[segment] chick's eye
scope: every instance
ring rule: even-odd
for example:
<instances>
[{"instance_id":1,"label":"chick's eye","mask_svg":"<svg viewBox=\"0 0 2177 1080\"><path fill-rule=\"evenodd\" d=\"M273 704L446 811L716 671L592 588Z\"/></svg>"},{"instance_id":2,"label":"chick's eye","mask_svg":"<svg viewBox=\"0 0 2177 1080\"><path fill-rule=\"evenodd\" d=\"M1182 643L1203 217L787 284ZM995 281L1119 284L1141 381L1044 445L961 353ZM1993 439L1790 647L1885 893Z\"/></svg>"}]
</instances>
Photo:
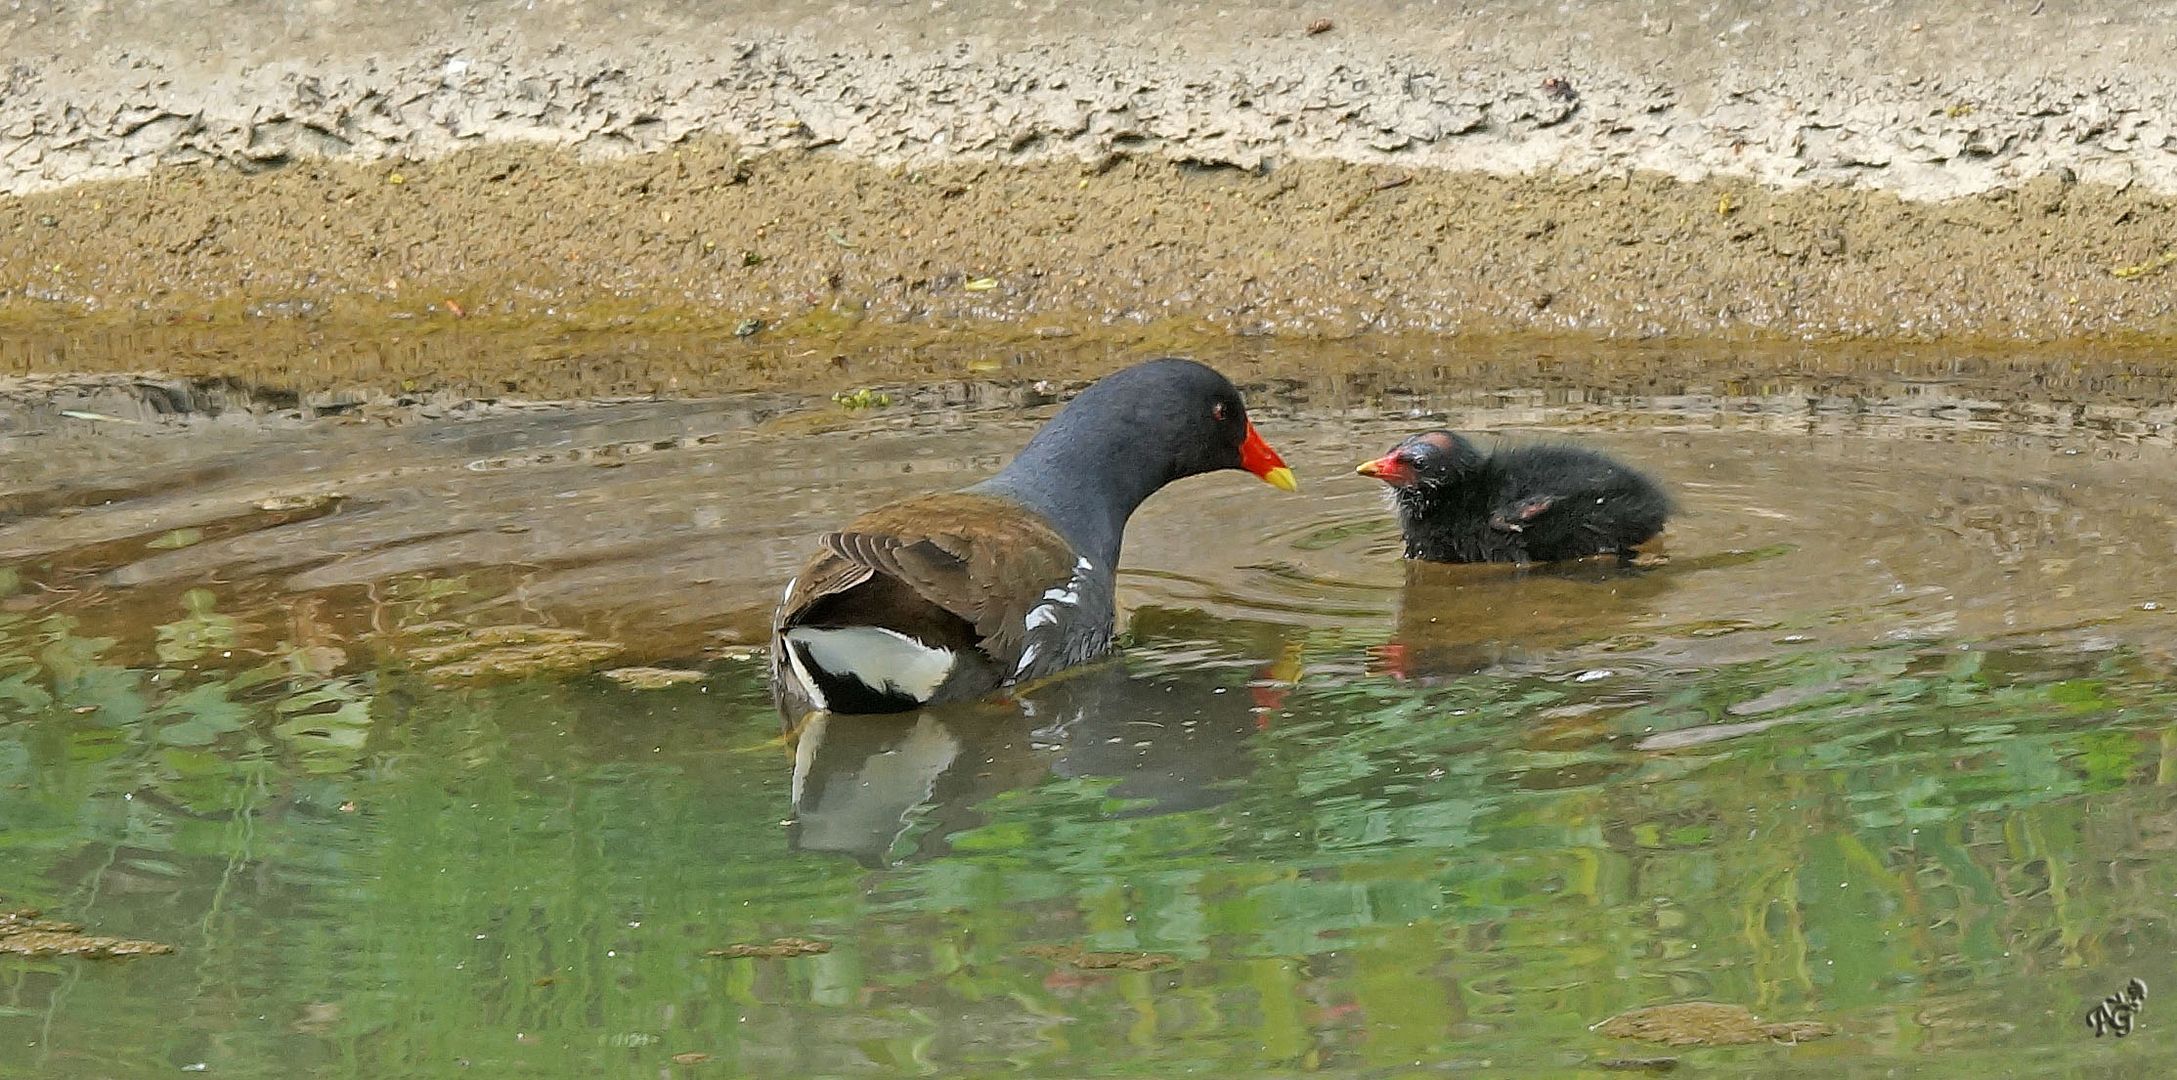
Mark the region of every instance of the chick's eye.
<instances>
[{"instance_id":1,"label":"chick's eye","mask_svg":"<svg viewBox=\"0 0 2177 1080\"><path fill-rule=\"evenodd\" d=\"M1213 420L1222 423L1227 417L1228 413L1226 405L1222 402L1213 403L1211 412Z\"/></svg>"}]
</instances>

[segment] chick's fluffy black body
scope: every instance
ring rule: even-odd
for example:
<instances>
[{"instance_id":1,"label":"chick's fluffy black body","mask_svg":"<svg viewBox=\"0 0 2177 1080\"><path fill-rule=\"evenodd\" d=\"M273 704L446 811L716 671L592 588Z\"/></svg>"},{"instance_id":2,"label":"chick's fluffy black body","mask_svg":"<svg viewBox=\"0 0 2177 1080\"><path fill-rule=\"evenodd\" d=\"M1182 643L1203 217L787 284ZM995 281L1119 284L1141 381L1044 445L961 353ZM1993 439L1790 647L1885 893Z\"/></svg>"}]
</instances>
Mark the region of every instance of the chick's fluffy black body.
<instances>
[{"instance_id":1,"label":"chick's fluffy black body","mask_svg":"<svg viewBox=\"0 0 2177 1080\"><path fill-rule=\"evenodd\" d=\"M1512 448L1485 455L1463 438L1450 432L1426 432L1407 440L1376 464L1376 475L1392 485L1408 558L1436 562L1550 562L1608 554L1630 560L1634 548L1660 533L1673 509L1669 498L1651 478L1602 454L1569 446L1545 445Z\"/></svg>"}]
</instances>

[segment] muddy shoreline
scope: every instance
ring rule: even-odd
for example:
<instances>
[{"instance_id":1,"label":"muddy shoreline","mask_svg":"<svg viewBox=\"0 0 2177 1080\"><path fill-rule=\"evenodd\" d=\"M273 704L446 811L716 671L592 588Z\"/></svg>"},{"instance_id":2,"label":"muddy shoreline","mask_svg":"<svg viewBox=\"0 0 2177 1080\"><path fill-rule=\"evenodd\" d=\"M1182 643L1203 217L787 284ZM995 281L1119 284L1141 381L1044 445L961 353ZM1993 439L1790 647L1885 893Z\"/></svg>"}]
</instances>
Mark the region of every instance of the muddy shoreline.
<instances>
[{"instance_id":1,"label":"muddy shoreline","mask_svg":"<svg viewBox=\"0 0 2177 1080\"><path fill-rule=\"evenodd\" d=\"M1898 0L1843 13L1739 2L1383 3L989 0L844 8L814 0L579 0L544 6L224 0L210 19L199 5L126 0L101 6L22 2L0 14L0 332L15 353L59 335L81 371L169 366L76 344L87 336L183 324L337 343L403 336L443 318L507 333L684 332L730 370L741 352L825 360L970 335L989 343L1067 336L1172 347L1237 338L1543 334L1598 340L2165 341L2176 335L2177 3L2118 0L1972 6ZM704 376L718 389L764 385L757 374ZM293 355L297 375L340 360Z\"/></svg>"},{"instance_id":2,"label":"muddy shoreline","mask_svg":"<svg viewBox=\"0 0 2177 1080\"><path fill-rule=\"evenodd\" d=\"M1181 350L1236 337L1345 338L1366 335L1559 335L1582 339L1869 340L1974 342L2161 341L2177 334L2177 199L2047 176L2018 187L1929 204L1862 189L1773 190L1744 180L1479 175L1317 162L1256 173L1129 158L1095 164L955 165L910 170L806 152L753 156L731 143L700 143L615 162L585 162L560 150L502 146L412 165L301 164L254 175L206 165L0 201L0 331L9 339L5 371L170 369L159 357L104 353L84 342L98 333L227 326L239 336L302 343L284 363L299 370L339 363L306 344L434 334L684 332L726 370L701 377L714 390L764 385L768 366L797 369L878 348L940 347L963 332L987 345L1083 337L1116 352ZM35 358L46 340L65 341L65 360Z\"/></svg>"}]
</instances>

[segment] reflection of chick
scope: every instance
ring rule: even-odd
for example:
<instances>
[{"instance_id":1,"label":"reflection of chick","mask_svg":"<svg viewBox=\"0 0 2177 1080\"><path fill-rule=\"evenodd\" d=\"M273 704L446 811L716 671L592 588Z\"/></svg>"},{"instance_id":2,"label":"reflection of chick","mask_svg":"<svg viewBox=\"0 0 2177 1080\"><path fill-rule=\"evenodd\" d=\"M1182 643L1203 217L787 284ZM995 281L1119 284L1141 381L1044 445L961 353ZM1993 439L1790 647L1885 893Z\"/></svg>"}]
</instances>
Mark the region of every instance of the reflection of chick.
<instances>
[{"instance_id":1,"label":"reflection of chick","mask_svg":"<svg viewBox=\"0 0 2177 1080\"><path fill-rule=\"evenodd\" d=\"M1409 561L1393 640L1371 650L1374 670L1400 678L1462 675L1519 659L1528 652L1569 647L1621 633L1653 610L1655 600L1676 585L1671 570L1636 571L1591 563L1522 571L1511 567L1455 566Z\"/></svg>"}]
</instances>

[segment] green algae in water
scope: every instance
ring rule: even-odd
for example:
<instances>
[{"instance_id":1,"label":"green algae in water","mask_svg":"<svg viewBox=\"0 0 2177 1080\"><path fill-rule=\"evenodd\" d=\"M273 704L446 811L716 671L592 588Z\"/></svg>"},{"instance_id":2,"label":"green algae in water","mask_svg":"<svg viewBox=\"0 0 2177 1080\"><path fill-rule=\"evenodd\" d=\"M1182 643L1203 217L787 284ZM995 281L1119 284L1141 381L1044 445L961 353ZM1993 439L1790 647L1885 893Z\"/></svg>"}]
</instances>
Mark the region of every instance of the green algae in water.
<instances>
[{"instance_id":1,"label":"green algae in water","mask_svg":"<svg viewBox=\"0 0 2177 1080\"><path fill-rule=\"evenodd\" d=\"M1342 634L1204 620L1034 696L1032 721L998 707L829 730L799 757L777 746L760 665L727 664L704 682L637 691L595 678L535 678L441 689L404 663L329 673L306 657L251 657L237 667L130 666L66 618L0 617L0 895L186 947L170 961L70 976L65 960L0 957L0 1073L158 1075L198 1062L224 1076L478 1075L653 1076L692 1053L720 1075L1434 1075L1489 1060L1489 1075L1558 1076L1575 1062L1631 1061L1591 1023L1662 1000L1750 1003L1765 1017L1816 1018L1847 1033L1812 1045L1688 1046L1684 1061L1776 1076L2082 1074L2093 1039L2074 1016L2177 944L2164 911L2177 885L2177 701L2152 658L2126 651L1899 645L1577 681L1560 672L1486 671L1419 687L1361 674L1363 643ZM1304 652L1313 673L1266 713L1249 696L1269 641ZM1748 706L1787 725L1662 752L1636 749L1655 734L1744 722ZM823 941L830 951L779 962L717 963L704 949L784 938ZM2119 1049L2142 1071L2168 1071L2177 1055L2149 1014ZM305 738L285 725L346 710L367 721L361 741ZM1061 962L1071 952L1172 959L1148 971Z\"/></svg>"}]
</instances>

